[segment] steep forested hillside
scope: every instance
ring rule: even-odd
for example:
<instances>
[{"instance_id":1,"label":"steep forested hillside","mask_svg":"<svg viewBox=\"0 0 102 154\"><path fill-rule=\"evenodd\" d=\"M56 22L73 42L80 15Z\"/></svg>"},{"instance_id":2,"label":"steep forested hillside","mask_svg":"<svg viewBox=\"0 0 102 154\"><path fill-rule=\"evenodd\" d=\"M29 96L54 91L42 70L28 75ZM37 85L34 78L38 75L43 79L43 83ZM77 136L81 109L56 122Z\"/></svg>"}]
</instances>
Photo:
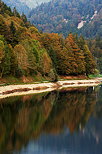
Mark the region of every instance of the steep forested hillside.
<instances>
[{"instance_id":1,"label":"steep forested hillside","mask_svg":"<svg viewBox=\"0 0 102 154\"><path fill-rule=\"evenodd\" d=\"M20 0L20 1L25 3L28 7L33 8L34 8L42 3L49 2L51 0Z\"/></svg>"},{"instance_id":2,"label":"steep forested hillside","mask_svg":"<svg viewBox=\"0 0 102 154\"><path fill-rule=\"evenodd\" d=\"M53 33L52 34L48 33L39 33L38 29L32 25L28 22L25 15L20 16L18 12L17 12L15 8L13 11L2 2L0 2L0 78L9 76L11 75L17 77L30 76L35 77L40 79L38 80L45 79L56 81L58 75L87 75L92 73L94 74L96 70L95 69L96 67L95 62L91 53L83 37L79 37L79 38L70 33L65 40L61 35Z\"/></svg>"},{"instance_id":3,"label":"steep forested hillside","mask_svg":"<svg viewBox=\"0 0 102 154\"><path fill-rule=\"evenodd\" d=\"M27 3L25 3L21 0L4 0L2 1L13 9L15 7L16 7L17 11L22 14L23 13L25 13L27 16L30 10L30 8L25 4Z\"/></svg>"},{"instance_id":4,"label":"steep forested hillside","mask_svg":"<svg viewBox=\"0 0 102 154\"><path fill-rule=\"evenodd\" d=\"M26 13L24 14L28 15L30 10L33 8L34 8L42 3L51 1L49 0L2 0L2 1L13 9L15 6L16 8L18 11L18 12L22 14L22 13Z\"/></svg>"},{"instance_id":5,"label":"steep forested hillside","mask_svg":"<svg viewBox=\"0 0 102 154\"><path fill-rule=\"evenodd\" d=\"M61 33L65 35L66 37L69 32L76 32L80 34L84 34L84 36L88 38L93 37L95 37L98 33L101 37L102 35L102 0L52 0L51 2L43 4L32 10L29 15L29 20L34 24L41 30L44 32L52 32Z\"/></svg>"}]
</instances>

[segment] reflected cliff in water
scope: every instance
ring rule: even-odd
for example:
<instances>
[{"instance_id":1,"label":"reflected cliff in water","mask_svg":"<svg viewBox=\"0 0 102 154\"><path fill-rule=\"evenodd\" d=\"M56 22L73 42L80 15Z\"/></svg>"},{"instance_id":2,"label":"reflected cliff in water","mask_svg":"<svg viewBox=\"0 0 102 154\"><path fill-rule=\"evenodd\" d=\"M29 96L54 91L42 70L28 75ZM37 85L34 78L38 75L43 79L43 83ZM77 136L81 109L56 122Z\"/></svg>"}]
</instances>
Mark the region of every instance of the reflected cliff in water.
<instances>
[{"instance_id":1,"label":"reflected cliff in water","mask_svg":"<svg viewBox=\"0 0 102 154\"><path fill-rule=\"evenodd\" d=\"M23 154L34 154L32 153L41 154L68 154L66 153L73 154L101 154L102 150L102 102L102 86L98 87L65 89L60 91L54 91L50 93L45 93L33 95L29 95L17 97L13 97L0 100L0 154L7 154L11 153L18 154L18 153Z\"/></svg>"}]
</instances>

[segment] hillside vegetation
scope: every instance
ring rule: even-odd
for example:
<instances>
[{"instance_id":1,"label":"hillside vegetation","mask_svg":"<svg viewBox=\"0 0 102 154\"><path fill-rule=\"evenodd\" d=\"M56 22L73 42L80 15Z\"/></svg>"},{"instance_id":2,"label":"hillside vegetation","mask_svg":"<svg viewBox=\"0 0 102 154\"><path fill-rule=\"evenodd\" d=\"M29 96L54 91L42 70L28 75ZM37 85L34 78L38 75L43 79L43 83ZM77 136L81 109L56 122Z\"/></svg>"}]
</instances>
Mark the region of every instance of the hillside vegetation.
<instances>
[{"instance_id":1,"label":"hillside vegetation","mask_svg":"<svg viewBox=\"0 0 102 154\"><path fill-rule=\"evenodd\" d=\"M96 65L93 57L83 37L78 37L70 33L65 39L60 35L54 33L48 34L50 33L40 33L37 28L30 24L27 20L25 15L20 16L18 12L17 12L15 8L13 11L2 2L0 0L0 78L9 76L11 75L15 77L21 77L25 76L26 77L30 76L35 77L40 77L40 81L43 77L43 79L47 79L51 81L56 81L58 75L87 75L92 73L94 74L96 70Z\"/></svg>"},{"instance_id":2,"label":"hillside vegetation","mask_svg":"<svg viewBox=\"0 0 102 154\"><path fill-rule=\"evenodd\" d=\"M29 16L29 20L34 24L41 30L44 32L48 32L61 33L65 36L69 35L67 34L71 32L72 32L84 35L85 37L90 38L94 37L97 35L98 35L102 36L102 0L52 0L48 3L46 3L41 5L30 11Z\"/></svg>"},{"instance_id":3,"label":"hillside vegetation","mask_svg":"<svg viewBox=\"0 0 102 154\"><path fill-rule=\"evenodd\" d=\"M4 3L13 9L15 7L19 13L22 13L20 14L25 13L27 16L28 14L31 10L22 0L21 0L2 0Z\"/></svg>"},{"instance_id":4,"label":"hillside vegetation","mask_svg":"<svg viewBox=\"0 0 102 154\"><path fill-rule=\"evenodd\" d=\"M102 38L98 36L94 39L92 39L88 40L88 44L90 49L91 52L92 50L92 53L94 56L96 60L97 64L97 66L101 74L102 74Z\"/></svg>"}]
</instances>

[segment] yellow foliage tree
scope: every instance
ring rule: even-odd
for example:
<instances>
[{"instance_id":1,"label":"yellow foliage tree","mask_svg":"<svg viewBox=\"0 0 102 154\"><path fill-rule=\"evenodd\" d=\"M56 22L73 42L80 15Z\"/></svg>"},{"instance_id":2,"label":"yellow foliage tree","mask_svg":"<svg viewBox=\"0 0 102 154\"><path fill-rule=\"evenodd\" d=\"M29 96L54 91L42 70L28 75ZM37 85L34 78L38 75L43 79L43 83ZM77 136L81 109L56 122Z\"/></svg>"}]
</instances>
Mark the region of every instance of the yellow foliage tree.
<instances>
[{"instance_id":1,"label":"yellow foliage tree","mask_svg":"<svg viewBox=\"0 0 102 154\"><path fill-rule=\"evenodd\" d=\"M27 53L24 47L20 44L19 44L15 46L14 51L16 57L18 62L19 67L23 70L28 71L29 64L28 61Z\"/></svg>"}]
</instances>

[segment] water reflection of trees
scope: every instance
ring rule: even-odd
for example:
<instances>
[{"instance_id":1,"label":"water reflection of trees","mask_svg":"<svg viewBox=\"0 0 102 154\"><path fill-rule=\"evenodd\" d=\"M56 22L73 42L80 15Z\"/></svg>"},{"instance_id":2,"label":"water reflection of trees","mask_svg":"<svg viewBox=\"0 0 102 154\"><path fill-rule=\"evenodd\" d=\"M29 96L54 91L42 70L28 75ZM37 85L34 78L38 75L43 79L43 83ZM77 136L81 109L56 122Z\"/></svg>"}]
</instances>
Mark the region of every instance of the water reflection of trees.
<instances>
[{"instance_id":1,"label":"water reflection of trees","mask_svg":"<svg viewBox=\"0 0 102 154\"><path fill-rule=\"evenodd\" d=\"M5 152L8 151L18 150L22 148L22 146L26 146L27 142L31 139L35 139L39 137L42 132L56 134L63 132L64 128L67 127L70 131L72 133L79 130L84 128L86 123L89 119L91 115L95 115L94 116L98 115L97 111L101 112L100 111L99 109L95 110L95 106L97 105L97 91L96 91L91 88L82 88L78 89L74 88L75 89L68 89L60 91L43 94L36 95L32 95L20 97L15 97L1 100L0 109L0 153L2 153L2 150L5 149ZM102 110L102 104L100 103L101 108Z\"/></svg>"},{"instance_id":2,"label":"water reflection of trees","mask_svg":"<svg viewBox=\"0 0 102 154\"><path fill-rule=\"evenodd\" d=\"M60 132L63 131L63 126L65 126L69 128L70 132L74 132L76 130L80 127L84 127L85 124L89 118L94 108L95 102L96 102L95 98L95 94L94 96L92 92L90 95L91 98L89 102L88 100L89 100L87 89L83 89L83 88L78 90L76 89L72 91L68 91L70 92L64 91L59 93L59 97L57 101L55 106L53 108L49 118L48 119L45 124L45 128L44 126L45 131L52 133L56 133L55 134Z\"/></svg>"}]
</instances>

